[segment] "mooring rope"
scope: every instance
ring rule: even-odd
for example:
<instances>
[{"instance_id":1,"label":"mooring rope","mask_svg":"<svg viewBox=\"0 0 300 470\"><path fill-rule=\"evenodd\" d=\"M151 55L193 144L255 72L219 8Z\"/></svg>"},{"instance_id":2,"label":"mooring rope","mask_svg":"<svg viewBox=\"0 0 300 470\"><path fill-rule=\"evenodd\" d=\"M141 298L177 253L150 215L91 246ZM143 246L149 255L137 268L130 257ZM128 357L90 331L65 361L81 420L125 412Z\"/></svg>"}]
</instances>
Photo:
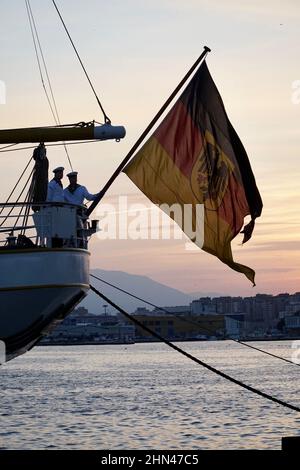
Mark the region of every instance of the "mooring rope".
<instances>
[{"instance_id":1,"label":"mooring rope","mask_svg":"<svg viewBox=\"0 0 300 470\"><path fill-rule=\"evenodd\" d=\"M234 378L210 365L190 354L166 339L157 333L153 330L144 325L139 321L103 294L98 291L94 286L90 285L91 290L118 311L131 321L154 337L179 353L184 356L201 366L209 370L219 376L257 395L291 410L295 411L300 412L300 408L270 395L244 383Z\"/></svg>"},{"instance_id":2,"label":"mooring rope","mask_svg":"<svg viewBox=\"0 0 300 470\"><path fill-rule=\"evenodd\" d=\"M196 322L191 321L173 313L162 307L156 305L121 288L90 273L90 276L107 285L125 294L143 302L153 307L166 313L171 316L176 318L183 322L192 324L196 325L202 329L215 334L215 331L203 326ZM286 362L293 365L300 366L299 364L288 359L257 347L246 343L246 342L229 337L224 337L227 339L254 350L256 350L262 353L273 357Z\"/></svg>"}]
</instances>

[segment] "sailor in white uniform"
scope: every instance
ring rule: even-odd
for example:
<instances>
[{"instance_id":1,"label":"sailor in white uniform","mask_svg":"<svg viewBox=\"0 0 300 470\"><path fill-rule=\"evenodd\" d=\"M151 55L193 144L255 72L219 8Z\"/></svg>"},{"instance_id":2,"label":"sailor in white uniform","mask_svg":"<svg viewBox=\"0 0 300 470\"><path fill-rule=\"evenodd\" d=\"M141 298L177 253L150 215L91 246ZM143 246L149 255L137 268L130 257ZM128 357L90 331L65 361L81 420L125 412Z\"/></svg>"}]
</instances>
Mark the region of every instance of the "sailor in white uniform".
<instances>
[{"instance_id":1,"label":"sailor in white uniform","mask_svg":"<svg viewBox=\"0 0 300 470\"><path fill-rule=\"evenodd\" d=\"M65 202L78 205L83 205L84 200L86 199L89 201L95 200L98 194L90 194L85 186L77 184L77 178L78 172L74 171L67 174L69 179L70 183L68 187L64 189L64 196Z\"/></svg>"},{"instance_id":2,"label":"sailor in white uniform","mask_svg":"<svg viewBox=\"0 0 300 470\"><path fill-rule=\"evenodd\" d=\"M65 202L63 186L61 181L63 177L63 173L64 169L63 167L58 167L53 170L54 176L54 177L48 184L47 198L47 202Z\"/></svg>"}]
</instances>

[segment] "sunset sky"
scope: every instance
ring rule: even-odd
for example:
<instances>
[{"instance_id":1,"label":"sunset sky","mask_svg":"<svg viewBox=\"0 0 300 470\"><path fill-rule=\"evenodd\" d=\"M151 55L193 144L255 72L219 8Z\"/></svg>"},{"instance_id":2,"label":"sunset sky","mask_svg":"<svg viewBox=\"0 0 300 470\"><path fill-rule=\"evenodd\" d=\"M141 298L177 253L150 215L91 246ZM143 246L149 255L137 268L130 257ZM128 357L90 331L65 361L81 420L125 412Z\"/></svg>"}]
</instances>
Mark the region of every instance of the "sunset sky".
<instances>
[{"instance_id":1,"label":"sunset sky","mask_svg":"<svg viewBox=\"0 0 300 470\"><path fill-rule=\"evenodd\" d=\"M95 193L101 188L160 107L202 51L204 44L213 49L207 58L208 67L221 94L228 114L247 151L264 204L263 214L257 222L252 240L241 247L242 236L236 238L232 244L235 260L256 269L256 288L243 276L231 270L215 258L201 251L186 251L184 240L99 240L96 236L91 243L92 267L146 275L158 281L186 292L216 293L230 295L249 295L300 291L300 100L294 95L300 75L300 4L298 0L277 1L273 0L242 2L235 0L142 0L85 0L56 0L112 123L125 125L127 137L121 143L107 142L73 146L69 149L74 168L80 172L79 182ZM0 128L24 127L53 124L38 72L24 0L2 0L0 22L0 80L6 83L6 104L0 104ZM62 122L71 123L95 119L102 122L103 118L50 0L31 0ZM28 151L1 153L1 201L5 200L9 192L31 155ZM120 175L103 202L117 204L119 195L129 195L129 202L145 204L145 209L150 209L150 204L125 175ZM49 147L48 154L51 168L62 164L69 169L63 148Z\"/></svg>"}]
</instances>

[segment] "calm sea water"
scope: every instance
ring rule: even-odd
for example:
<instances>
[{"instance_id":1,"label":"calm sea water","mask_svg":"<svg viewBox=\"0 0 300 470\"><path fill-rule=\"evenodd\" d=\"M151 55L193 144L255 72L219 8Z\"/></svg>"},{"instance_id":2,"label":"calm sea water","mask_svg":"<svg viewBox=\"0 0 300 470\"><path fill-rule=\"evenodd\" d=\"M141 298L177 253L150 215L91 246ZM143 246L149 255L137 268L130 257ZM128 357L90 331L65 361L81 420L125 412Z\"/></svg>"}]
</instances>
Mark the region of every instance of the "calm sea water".
<instances>
[{"instance_id":1,"label":"calm sea water","mask_svg":"<svg viewBox=\"0 0 300 470\"><path fill-rule=\"evenodd\" d=\"M0 449L199 449L279 449L282 435L300 435L300 415L252 394L204 369L161 344L147 344L104 346L36 347L30 352L0 367L1 385L0 412L1 419L0 440ZM300 368L259 353L229 341L211 342L177 343L182 347L198 357L239 379L277 397L300 406ZM274 353L290 358L292 353L291 342L260 342L255 344Z\"/></svg>"}]
</instances>

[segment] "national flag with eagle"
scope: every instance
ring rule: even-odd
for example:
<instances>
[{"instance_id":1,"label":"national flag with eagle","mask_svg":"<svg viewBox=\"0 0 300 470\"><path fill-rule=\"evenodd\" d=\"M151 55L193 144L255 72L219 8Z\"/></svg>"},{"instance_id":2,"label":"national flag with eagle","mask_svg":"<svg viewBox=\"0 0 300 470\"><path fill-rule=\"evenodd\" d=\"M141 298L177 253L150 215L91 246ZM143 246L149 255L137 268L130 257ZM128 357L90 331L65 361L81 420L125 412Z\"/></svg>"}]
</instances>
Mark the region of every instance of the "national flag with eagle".
<instances>
[{"instance_id":1,"label":"national flag with eagle","mask_svg":"<svg viewBox=\"0 0 300 470\"><path fill-rule=\"evenodd\" d=\"M247 154L227 115L220 95L204 61L178 100L150 138L127 165L124 171L140 190L155 204L166 204L170 206L176 203L182 205L191 204L194 209L199 204L204 204L204 243L200 246L205 251L218 257L221 261L237 271L243 273L254 283L255 272L249 267L235 262L232 255L231 242L241 230L244 224L244 218L249 214L252 220L243 228L244 237L243 243L251 238L256 218L261 215L262 202L249 161ZM193 211L192 218L195 225L195 212Z\"/></svg>"}]
</instances>

